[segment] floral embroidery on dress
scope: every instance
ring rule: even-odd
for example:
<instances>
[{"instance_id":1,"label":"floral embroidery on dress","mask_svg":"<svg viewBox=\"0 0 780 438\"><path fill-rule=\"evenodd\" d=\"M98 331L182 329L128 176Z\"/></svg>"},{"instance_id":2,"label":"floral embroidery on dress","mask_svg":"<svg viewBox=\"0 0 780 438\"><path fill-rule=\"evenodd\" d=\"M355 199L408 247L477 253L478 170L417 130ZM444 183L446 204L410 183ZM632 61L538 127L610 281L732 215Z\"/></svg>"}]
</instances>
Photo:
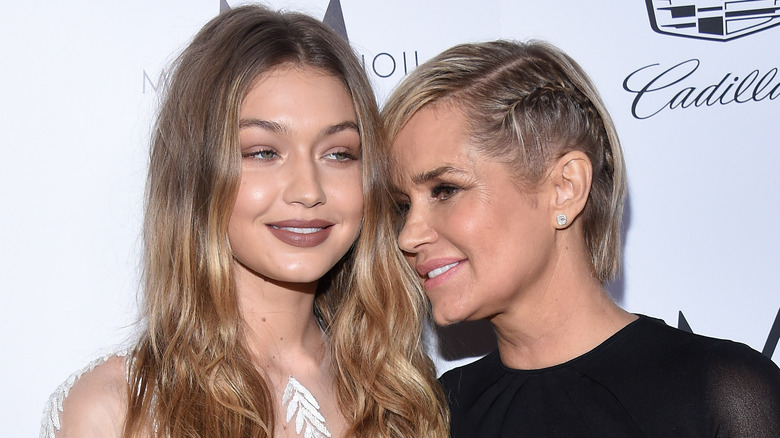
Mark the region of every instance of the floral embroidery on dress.
<instances>
[{"instance_id":1,"label":"floral embroidery on dress","mask_svg":"<svg viewBox=\"0 0 780 438\"><path fill-rule=\"evenodd\" d=\"M287 405L286 418L286 422L289 424L294 415L295 421L296 433L300 435L302 430L304 430L304 438L325 438L332 437L325 424L325 419L319 411L320 405L308 389L292 376L290 376L282 397L282 406Z\"/></svg>"}]
</instances>

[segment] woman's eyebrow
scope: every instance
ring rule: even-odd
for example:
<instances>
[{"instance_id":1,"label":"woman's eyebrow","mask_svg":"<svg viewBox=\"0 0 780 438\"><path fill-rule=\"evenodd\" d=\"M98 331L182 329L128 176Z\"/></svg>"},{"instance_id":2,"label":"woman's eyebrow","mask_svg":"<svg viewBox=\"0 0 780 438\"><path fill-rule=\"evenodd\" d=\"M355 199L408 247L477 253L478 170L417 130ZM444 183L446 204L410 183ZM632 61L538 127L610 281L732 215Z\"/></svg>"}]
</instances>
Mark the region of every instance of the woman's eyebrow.
<instances>
[{"instance_id":1,"label":"woman's eyebrow","mask_svg":"<svg viewBox=\"0 0 780 438\"><path fill-rule=\"evenodd\" d=\"M437 178L445 174L464 174L464 171L451 166L440 166L440 167L414 175L411 179L414 184L423 184L429 181Z\"/></svg>"},{"instance_id":2,"label":"woman's eyebrow","mask_svg":"<svg viewBox=\"0 0 780 438\"><path fill-rule=\"evenodd\" d=\"M281 134L291 134L291 130L289 126L277 122L266 120L251 118L253 119L241 119L239 122L239 129L251 128L254 127ZM325 136L332 135L347 130L352 130L359 133L358 125L353 121L345 121L340 123L328 126L322 129L320 135Z\"/></svg>"},{"instance_id":3,"label":"woman's eyebrow","mask_svg":"<svg viewBox=\"0 0 780 438\"><path fill-rule=\"evenodd\" d=\"M345 121L340 123L326 127L320 132L324 136L332 135L346 130L353 130L359 134L359 129L357 124L353 121Z\"/></svg>"},{"instance_id":4,"label":"woman's eyebrow","mask_svg":"<svg viewBox=\"0 0 780 438\"><path fill-rule=\"evenodd\" d=\"M252 127L259 128L270 131L276 133L285 134L289 134L291 131L287 125L284 125L277 122L259 119L241 119L239 122L239 129L251 128Z\"/></svg>"}]
</instances>

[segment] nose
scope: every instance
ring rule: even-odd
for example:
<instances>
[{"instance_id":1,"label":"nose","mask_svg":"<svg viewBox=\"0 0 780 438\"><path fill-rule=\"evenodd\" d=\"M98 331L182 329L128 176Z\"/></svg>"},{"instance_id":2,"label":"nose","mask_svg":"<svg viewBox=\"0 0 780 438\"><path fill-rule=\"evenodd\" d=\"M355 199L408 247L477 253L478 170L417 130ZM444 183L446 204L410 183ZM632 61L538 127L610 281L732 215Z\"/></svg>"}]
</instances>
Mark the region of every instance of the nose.
<instances>
[{"instance_id":1,"label":"nose","mask_svg":"<svg viewBox=\"0 0 780 438\"><path fill-rule=\"evenodd\" d=\"M286 203L293 204L299 204L305 207L310 208L326 202L326 196L323 185L322 177L315 163L310 160L305 159L301 160L296 160L290 163L290 170L282 198Z\"/></svg>"},{"instance_id":2,"label":"nose","mask_svg":"<svg viewBox=\"0 0 780 438\"><path fill-rule=\"evenodd\" d=\"M437 238L437 234L435 230L429 222L429 215L412 206L408 211L405 222L399 234L398 239L399 248L406 253L415 254L425 245L435 242Z\"/></svg>"}]
</instances>

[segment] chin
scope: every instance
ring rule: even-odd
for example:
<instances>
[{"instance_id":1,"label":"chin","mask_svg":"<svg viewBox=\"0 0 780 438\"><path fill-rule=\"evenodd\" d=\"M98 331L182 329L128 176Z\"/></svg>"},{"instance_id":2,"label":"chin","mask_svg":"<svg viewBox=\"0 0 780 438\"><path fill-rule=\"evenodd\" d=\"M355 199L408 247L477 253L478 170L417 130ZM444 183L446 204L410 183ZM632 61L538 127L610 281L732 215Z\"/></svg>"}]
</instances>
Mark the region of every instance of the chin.
<instances>
[{"instance_id":1,"label":"chin","mask_svg":"<svg viewBox=\"0 0 780 438\"><path fill-rule=\"evenodd\" d=\"M279 282L295 284L305 284L316 283L325 275L314 275L310 272L303 272L301 273L291 273L279 275L271 278Z\"/></svg>"},{"instance_id":2,"label":"chin","mask_svg":"<svg viewBox=\"0 0 780 438\"><path fill-rule=\"evenodd\" d=\"M452 307L446 308L439 306L432 302L432 316L433 320L438 326L445 327L465 322L471 322L484 320L489 321L493 316L481 308L477 309L465 307Z\"/></svg>"},{"instance_id":3,"label":"chin","mask_svg":"<svg viewBox=\"0 0 780 438\"><path fill-rule=\"evenodd\" d=\"M269 272L268 276L280 281L292 283L309 283L318 281L328 274L338 260L319 262L320 263L303 260L296 260L293 262L283 266L275 272Z\"/></svg>"},{"instance_id":4,"label":"chin","mask_svg":"<svg viewBox=\"0 0 780 438\"><path fill-rule=\"evenodd\" d=\"M464 321L465 318L452 315L444 315L440 313L436 312L435 306L433 312L433 320L438 326L445 327L459 323Z\"/></svg>"}]
</instances>

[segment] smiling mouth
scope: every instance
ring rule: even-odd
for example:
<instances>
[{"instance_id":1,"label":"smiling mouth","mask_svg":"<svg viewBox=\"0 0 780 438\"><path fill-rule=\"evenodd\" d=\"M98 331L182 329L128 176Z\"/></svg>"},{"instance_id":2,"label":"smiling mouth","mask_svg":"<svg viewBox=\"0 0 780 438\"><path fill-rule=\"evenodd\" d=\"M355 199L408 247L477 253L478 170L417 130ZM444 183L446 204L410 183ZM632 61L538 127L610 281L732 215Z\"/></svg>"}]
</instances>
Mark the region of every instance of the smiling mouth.
<instances>
[{"instance_id":1,"label":"smiling mouth","mask_svg":"<svg viewBox=\"0 0 780 438\"><path fill-rule=\"evenodd\" d=\"M319 220L311 220L307 221L301 220L290 220L269 224L267 224L268 230L278 239L286 244L297 247L306 248L316 247L326 241L333 228L334 224L327 221Z\"/></svg>"},{"instance_id":2,"label":"smiling mouth","mask_svg":"<svg viewBox=\"0 0 780 438\"><path fill-rule=\"evenodd\" d=\"M437 277L442 274L448 271L459 264L461 262L456 262L449 264L432 270L432 271L428 272L427 277L428 279L432 279Z\"/></svg>"},{"instance_id":3,"label":"smiling mouth","mask_svg":"<svg viewBox=\"0 0 780 438\"><path fill-rule=\"evenodd\" d=\"M310 228L288 227L281 227L274 225L269 225L272 229L289 231L290 232L301 234L310 234L318 232L324 229L324 227L316 228Z\"/></svg>"}]
</instances>

